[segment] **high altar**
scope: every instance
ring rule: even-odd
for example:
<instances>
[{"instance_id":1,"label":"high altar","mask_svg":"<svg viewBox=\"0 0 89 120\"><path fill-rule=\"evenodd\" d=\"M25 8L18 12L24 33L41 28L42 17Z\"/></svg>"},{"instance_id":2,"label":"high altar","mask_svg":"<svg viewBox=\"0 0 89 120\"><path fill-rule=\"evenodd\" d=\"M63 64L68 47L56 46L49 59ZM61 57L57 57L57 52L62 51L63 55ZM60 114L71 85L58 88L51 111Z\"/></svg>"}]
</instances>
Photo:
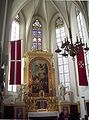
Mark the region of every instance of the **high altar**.
<instances>
[{"instance_id":1,"label":"high altar","mask_svg":"<svg viewBox=\"0 0 89 120\"><path fill-rule=\"evenodd\" d=\"M24 64L25 62L24 69L24 83L27 87L28 85L27 89L28 93L27 91L24 95L24 101L26 105L26 109L28 112L32 112L47 111L58 111L58 100L56 96L55 78L55 71L53 66L53 62L52 53L40 51L37 51L33 52L27 52L24 57Z\"/></svg>"},{"instance_id":2,"label":"high altar","mask_svg":"<svg viewBox=\"0 0 89 120\"><path fill-rule=\"evenodd\" d=\"M52 53L48 52L38 51L33 51L31 52L27 52L24 56L24 83L25 84L21 85L21 88L18 94L19 94L17 98L15 99L15 103L13 103L12 104L13 100L10 105L9 103L5 105L4 106L3 104L4 108L9 108L10 111L14 111L13 114L15 119L25 119L25 117L29 118L38 117L45 117L58 118L59 113L63 112L65 120L68 118L69 113L73 113L75 117L79 112L81 110L77 109L79 108L79 104L75 103L69 101L69 102L64 99L64 93L62 90L62 98L61 98L60 94L58 98L56 95L56 91L55 70L53 64L53 58ZM5 113L7 117L8 115L8 111ZM59 86L61 86L60 84Z\"/></svg>"},{"instance_id":3,"label":"high altar","mask_svg":"<svg viewBox=\"0 0 89 120\"><path fill-rule=\"evenodd\" d=\"M23 98L25 103L26 109L27 112L29 116L28 117L31 115L33 116L37 116L42 115L42 116L46 115L47 116L48 114L52 116L58 116L58 112L59 113L63 112L64 114L65 120L68 118L69 113L74 113L74 108L76 116L78 114L80 110L79 109L79 104L68 101L67 102L64 98L63 100L64 96L64 95L61 96L63 97L61 100L60 95L58 98L56 95L56 87L55 82L56 84L55 77L55 70L53 64L53 57L52 53L48 52L38 51L33 51L31 52L27 52L24 57L24 85L27 86L25 91L24 94ZM65 94L64 93L62 90L63 94Z\"/></svg>"}]
</instances>

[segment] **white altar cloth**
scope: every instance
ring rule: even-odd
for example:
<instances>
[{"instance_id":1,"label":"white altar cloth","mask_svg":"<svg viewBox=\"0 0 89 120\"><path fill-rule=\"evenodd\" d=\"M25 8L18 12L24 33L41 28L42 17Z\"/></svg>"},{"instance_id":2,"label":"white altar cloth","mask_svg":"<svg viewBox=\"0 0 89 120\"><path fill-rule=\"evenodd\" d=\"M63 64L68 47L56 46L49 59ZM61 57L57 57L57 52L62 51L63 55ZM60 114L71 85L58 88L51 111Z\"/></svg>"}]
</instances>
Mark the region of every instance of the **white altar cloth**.
<instances>
[{"instance_id":1,"label":"white altar cloth","mask_svg":"<svg viewBox=\"0 0 89 120\"><path fill-rule=\"evenodd\" d=\"M56 117L54 116L59 117L59 115L58 111L52 111L54 112L50 111L42 111L40 112L28 112L28 118L33 117Z\"/></svg>"}]
</instances>

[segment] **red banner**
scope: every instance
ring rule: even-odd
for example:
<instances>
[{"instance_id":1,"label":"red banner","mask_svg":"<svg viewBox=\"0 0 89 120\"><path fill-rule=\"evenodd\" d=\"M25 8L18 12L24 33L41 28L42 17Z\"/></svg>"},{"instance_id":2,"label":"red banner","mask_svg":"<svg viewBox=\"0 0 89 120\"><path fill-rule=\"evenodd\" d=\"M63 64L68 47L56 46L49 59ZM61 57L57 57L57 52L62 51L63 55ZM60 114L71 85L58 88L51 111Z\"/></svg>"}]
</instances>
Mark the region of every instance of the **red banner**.
<instances>
[{"instance_id":1,"label":"red banner","mask_svg":"<svg viewBox=\"0 0 89 120\"><path fill-rule=\"evenodd\" d=\"M87 76L86 73L86 69L85 65L84 56L83 47L79 46L77 48L77 59L78 71L79 81L79 85L84 86L88 86Z\"/></svg>"},{"instance_id":2,"label":"red banner","mask_svg":"<svg viewBox=\"0 0 89 120\"><path fill-rule=\"evenodd\" d=\"M11 41L11 60L15 60L15 41Z\"/></svg>"},{"instance_id":3,"label":"red banner","mask_svg":"<svg viewBox=\"0 0 89 120\"><path fill-rule=\"evenodd\" d=\"M17 43L17 60L21 60L21 40L18 40Z\"/></svg>"},{"instance_id":4,"label":"red banner","mask_svg":"<svg viewBox=\"0 0 89 120\"><path fill-rule=\"evenodd\" d=\"M15 70L15 62L10 61L12 62L9 64L11 64L10 69L10 84L14 84L14 80Z\"/></svg>"},{"instance_id":5,"label":"red banner","mask_svg":"<svg viewBox=\"0 0 89 120\"><path fill-rule=\"evenodd\" d=\"M12 85L17 84L15 85L21 84L21 40L17 40L19 41L11 41L11 56L10 69L10 84Z\"/></svg>"},{"instance_id":6,"label":"red banner","mask_svg":"<svg viewBox=\"0 0 89 120\"><path fill-rule=\"evenodd\" d=\"M18 61L16 64L16 84L21 84L21 61Z\"/></svg>"}]
</instances>

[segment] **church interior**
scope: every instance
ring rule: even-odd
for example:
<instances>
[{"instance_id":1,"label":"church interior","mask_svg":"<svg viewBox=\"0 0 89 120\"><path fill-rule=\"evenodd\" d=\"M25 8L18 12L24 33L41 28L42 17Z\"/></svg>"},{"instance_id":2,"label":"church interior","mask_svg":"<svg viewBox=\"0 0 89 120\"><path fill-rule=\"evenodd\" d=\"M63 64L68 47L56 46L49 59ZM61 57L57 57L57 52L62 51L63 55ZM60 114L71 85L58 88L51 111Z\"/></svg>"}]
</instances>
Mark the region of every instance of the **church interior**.
<instances>
[{"instance_id":1,"label":"church interior","mask_svg":"<svg viewBox=\"0 0 89 120\"><path fill-rule=\"evenodd\" d=\"M0 0L0 61L0 119L12 119L45 120L89 120L89 0L75 0L71 1L67 0Z\"/></svg>"}]
</instances>

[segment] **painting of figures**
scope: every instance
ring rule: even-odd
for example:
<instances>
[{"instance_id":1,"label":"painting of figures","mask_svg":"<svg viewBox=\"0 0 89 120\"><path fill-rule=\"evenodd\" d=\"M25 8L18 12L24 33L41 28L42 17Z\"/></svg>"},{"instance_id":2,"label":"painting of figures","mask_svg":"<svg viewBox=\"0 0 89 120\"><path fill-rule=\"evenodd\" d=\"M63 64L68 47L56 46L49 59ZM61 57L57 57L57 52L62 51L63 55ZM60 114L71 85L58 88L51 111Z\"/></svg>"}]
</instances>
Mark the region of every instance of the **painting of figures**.
<instances>
[{"instance_id":1,"label":"painting of figures","mask_svg":"<svg viewBox=\"0 0 89 120\"><path fill-rule=\"evenodd\" d=\"M48 93L49 92L48 85L48 65L46 61L44 60L39 59L35 60L32 64L32 93L40 93L38 92L42 90L45 92L43 93Z\"/></svg>"}]
</instances>

